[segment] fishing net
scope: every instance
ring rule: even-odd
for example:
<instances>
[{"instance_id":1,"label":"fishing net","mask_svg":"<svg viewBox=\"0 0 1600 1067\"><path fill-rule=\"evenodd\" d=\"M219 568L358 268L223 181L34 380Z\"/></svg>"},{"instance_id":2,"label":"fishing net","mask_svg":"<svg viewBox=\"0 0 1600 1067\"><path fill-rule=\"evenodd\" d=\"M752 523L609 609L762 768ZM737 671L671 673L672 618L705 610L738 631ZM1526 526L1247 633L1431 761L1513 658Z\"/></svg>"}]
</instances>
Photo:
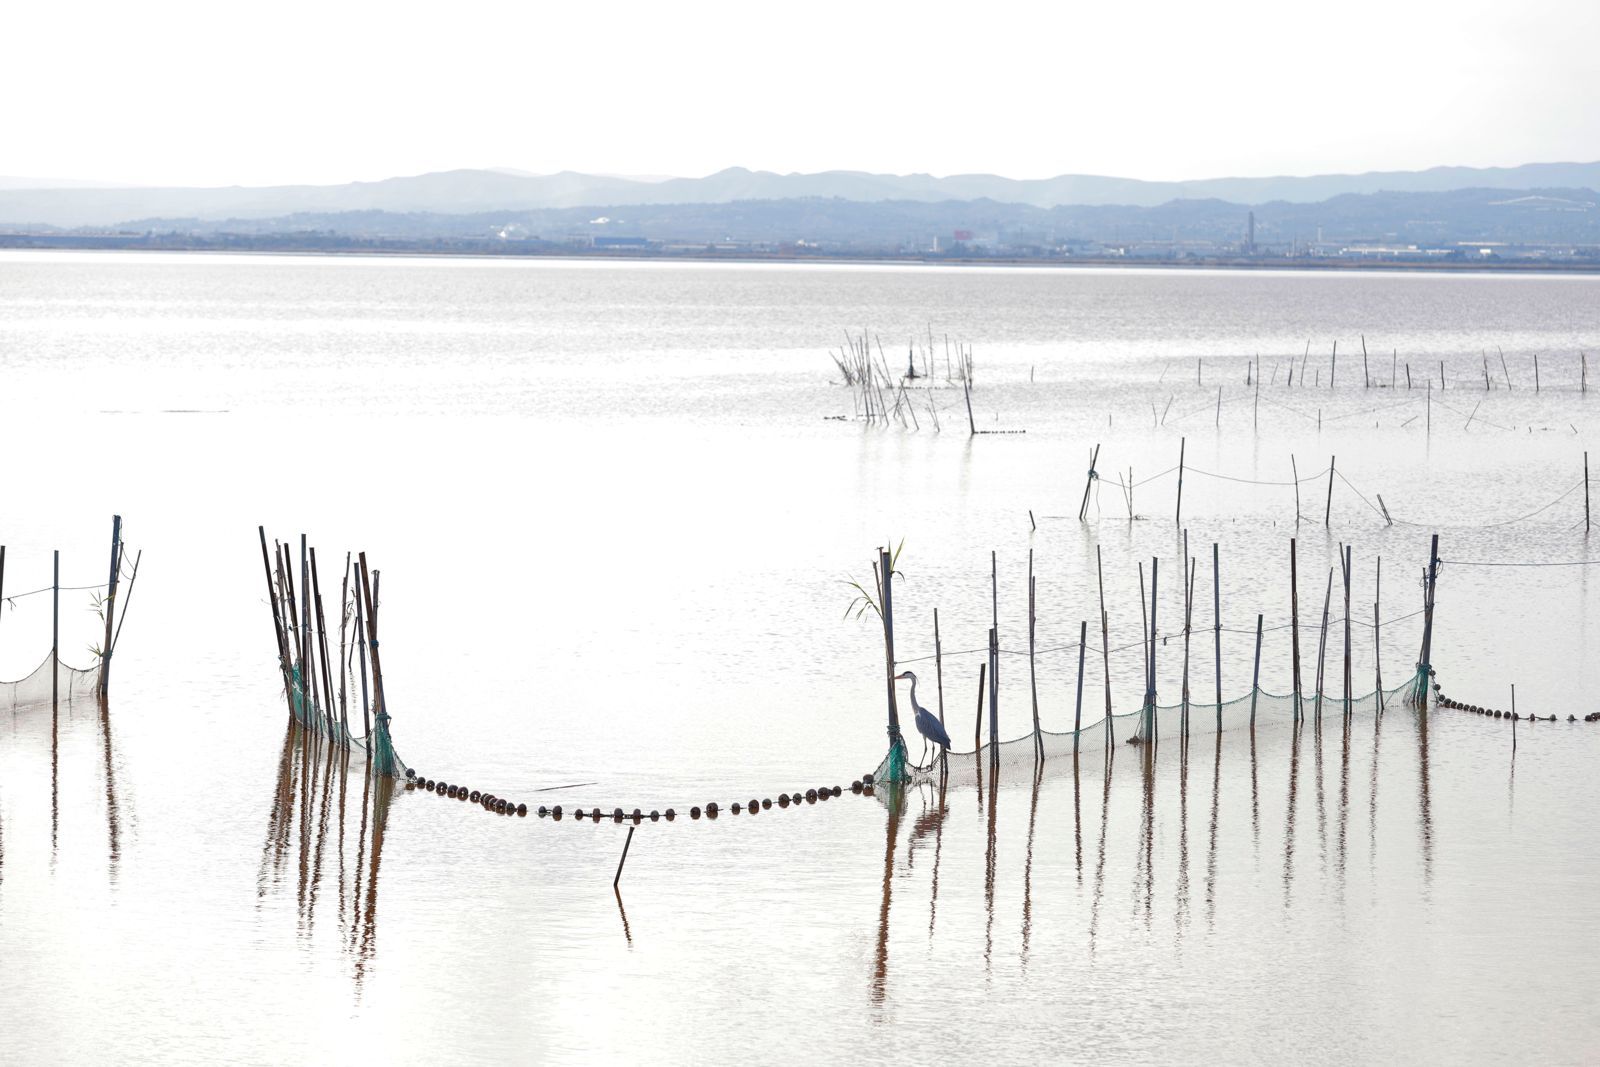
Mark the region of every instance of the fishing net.
<instances>
[{"instance_id":1,"label":"fishing net","mask_svg":"<svg viewBox=\"0 0 1600 1067\"><path fill-rule=\"evenodd\" d=\"M1164 705L1101 718L1074 731L1057 732L1041 730L1037 741L1032 733L996 745L984 744L975 750L950 751L948 763L950 781L975 776L974 767L1032 765L1040 751L1045 759L1100 752L1115 744L1173 741L1183 737L1206 736L1293 721L1296 697L1256 691L1220 705L1213 702ZM1349 698L1329 695L1303 695L1298 698L1302 718L1370 715L1384 708L1398 707L1415 692L1417 678L1392 689ZM898 769L893 747L874 773L874 781L933 781L939 774L937 759L924 768L911 764L902 749Z\"/></svg>"},{"instance_id":2,"label":"fishing net","mask_svg":"<svg viewBox=\"0 0 1600 1067\"><path fill-rule=\"evenodd\" d=\"M373 772L382 777L406 778L410 769L397 755L392 742L388 724L391 717L381 709L377 712L373 729L367 737L357 737L351 734L347 723L336 710L321 708L303 683L299 663L290 668L290 702L296 722L304 728L328 738L369 758Z\"/></svg>"},{"instance_id":3,"label":"fishing net","mask_svg":"<svg viewBox=\"0 0 1600 1067\"><path fill-rule=\"evenodd\" d=\"M48 653L42 663L25 677L15 681L0 682L0 710L11 710L40 705L49 705L54 699L64 704L97 699L101 673L99 661L89 669L79 669L58 661L55 655Z\"/></svg>"}]
</instances>

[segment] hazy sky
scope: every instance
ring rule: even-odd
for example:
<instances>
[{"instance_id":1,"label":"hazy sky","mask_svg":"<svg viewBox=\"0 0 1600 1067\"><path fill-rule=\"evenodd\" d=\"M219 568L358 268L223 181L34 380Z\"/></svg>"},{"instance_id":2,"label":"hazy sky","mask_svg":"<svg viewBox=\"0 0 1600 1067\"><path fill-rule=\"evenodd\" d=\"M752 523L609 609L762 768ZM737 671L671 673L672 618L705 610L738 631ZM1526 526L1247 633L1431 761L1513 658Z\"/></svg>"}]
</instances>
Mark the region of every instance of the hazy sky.
<instances>
[{"instance_id":1,"label":"hazy sky","mask_svg":"<svg viewBox=\"0 0 1600 1067\"><path fill-rule=\"evenodd\" d=\"M796 3L385 3L291 0L270 4L18 0L1 10L0 174L180 184L326 183L471 166L697 176L732 165L780 171L992 172L1020 178L1082 172L1158 179L1600 159L1600 2L1593 0L1295 3L883 3L831 0Z\"/></svg>"}]
</instances>

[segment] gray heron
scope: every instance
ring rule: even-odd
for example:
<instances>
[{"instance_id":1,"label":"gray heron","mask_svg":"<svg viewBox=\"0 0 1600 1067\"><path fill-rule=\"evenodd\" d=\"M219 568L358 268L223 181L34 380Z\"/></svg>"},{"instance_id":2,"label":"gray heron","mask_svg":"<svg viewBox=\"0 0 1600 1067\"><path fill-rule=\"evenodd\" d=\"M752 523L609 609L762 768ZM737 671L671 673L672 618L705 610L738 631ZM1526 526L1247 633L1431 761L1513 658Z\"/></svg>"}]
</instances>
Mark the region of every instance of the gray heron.
<instances>
[{"instance_id":1,"label":"gray heron","mask_svg":"<svg viewBox=\"0 0 1600 1067\"><path fill-rule=\"evenodd\" d=\"M919 704L916 697L916 688L917 678L913 671L907 670L896 676L896 680L909 680L911 684L910 700L914 711L914 722L918 732L925 738L924 756L929 742L942 747L947 753L951 745L949 737L939 718Z\"/></svg>"}]
</instances>

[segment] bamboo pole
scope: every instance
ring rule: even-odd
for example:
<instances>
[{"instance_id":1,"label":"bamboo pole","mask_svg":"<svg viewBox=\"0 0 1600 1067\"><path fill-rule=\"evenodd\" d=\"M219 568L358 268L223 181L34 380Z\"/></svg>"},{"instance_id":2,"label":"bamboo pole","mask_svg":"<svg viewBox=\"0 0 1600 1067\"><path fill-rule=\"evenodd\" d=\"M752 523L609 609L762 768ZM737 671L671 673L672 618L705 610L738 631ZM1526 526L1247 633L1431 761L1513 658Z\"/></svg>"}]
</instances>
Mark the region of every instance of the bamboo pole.
<instances>
[{"instance_id":1,"label":"bamboo pole","mask_svg":"<svg viewBox=\"0 0 1600 1067\"><path fill-rule=\"evenodd\" d=\"M981 751L981 735L984 700L986 692L985 682L987 662L980 663L980 672L978 684L978 691L974 738L975 752Z\"/></svg>"},{"instance_id":2,"label":"bamboo pole","mask_svg":"<svg viewBox=\"0 0 1600 1067\"><path fill-rule=\"evenodd\" d=\"M351 556L347 550L347 558L342 581L340 609L339 666L340 674L338 700L341 722L345 724L346 736L348 741L347 684L347 670L346 637L349 596L349 575Z\"/></svg>"},{"instance_id":3,"label":"bamboo pole","mask_svg":"<svg viewBox=\"0 0 1600 1067\"><path fill-rule=\"evenodd\" d=\"M1151 686L1153 674L1152 669L1152 650L1150 646L1150 624L1147 606L1143 567L1142 562L1137 565L1140 583L1141 629L1141 647L1144 657L1144 671L1146 688L1141 709L1141 729L1145 728L1145 710L1150 703Z\"/></svg>"},{"instance_id":4,"label":"bamboo pole","mask_svg":"<svg viewBox=\"0 0 1600 1067\"><path fill-rule=\"evenodd\" d=\"M1329 480L1328 487L1327 500L1325 512L1325 529L1329 526L1331 518L1331 498L1334 482L1336 457L1330 456L1330 463Z\"/></svg>"},{"instance_id":5,"label":"bamboo pole","mask_svg":"<svg viewBox=\"0 0 1600 1067\"><path fill-rule=\"evenodd\" d=\"M618 889L621 874L626 860L633 835L636 827L630 825L613 883L614 891Z\"/></svg>"},{"instance_id":6,"label":"bamboo pole","mask_svg":"<svg viewBox=\"0 0 1600 1067\"><path fill-rule=\"evenodd\" d=\"M1536 394L1540 391L1540 381L1538 357L1538 352L1533 353L1533 364L1535 376Z\"/></svg>"},{"instance_id":7,"label":"bamboo pole","mask_svg":"<svg viewBox=\"0 0 1600 1067\"><path fill-rule=\"evenodd\" d=\"M363 598L359 593L360 579L359 567L357 573L357 594L355 598L356 618L356 642L358 654L360 674L362 711L364 735L368 743L368 753L370 759L372 726L368 687L367 646Z\"/></svg>"},{"instance_id":8,"label":"bamboo pole","mask_svg":"<svg viewBox=\"0 0 1600 1067\"><path fill-rule=\"evenodd\" d=\"M1087 505L1092 485L1096 477L1096 468L1099 451L1101 446L1097 443L1094 448L1087 477L1085 489L1080 507L1079 522L1085 521Z\"/></svg>"},{"instance_id":9,"label":"bamboo pole","mask_svg":"<svg viewBox=\"0 0 1600 1067\"><path fill-rule=\"evenodd\" d=\"M1421 675L1416 704L1421 708L1425 708L1427 699L1427 673L1431 668L1431 645L1436 594L1438 558L1438 535L1433 533L1431 542L1429 567L1427 573L1424 628L1421 661L1418 666Z\"/></svg>"},{"instance_id":10,"label":"bamboo pole","mask_svg":"<svg viewBox=\"0 0 1600 1067\"><path fill-rule=\"evenodd\" d=\"M386 696L382 677L376 611L377 599L374 588L376 575L369 576L365 552L358 554L365 603L371 666L375 693L375 720L377 729L386 733L389 716L387 712ZM389 774L394 769L390 767L378 767L379 773Z\"/></svg>"},{"instance_id":11,"label":"bamboo pole","mask_svg":"<svg viewBox=\"0 0 1600 1067\"><path fill-rule=\"evenodd\" d=\"M1315 703L1315 722L1320 723L1324 693L1326 641L1331 602L1331 586L1333 571L1330 567L1325 594L1325 601L1320 631L1317 670L1317 685Z\"/></svg>"},{"instance_id":12,"label":"bamboo pole","mask_svg":"<svg viewBox=\"0 0 1600 1067\"><path fill-rule=\"evenodd\" d=\"M1259 689L1259 672L1263 630L1263 615L1258 613L1251 699L1251 716L1250 721L1252 728L1254 727Z\"/></svg>"},{"instance_id":13,"label":"bamboo pole","mask_svg":"<svg viewBox=\"0 0 1600 1067\"><path fill-rule=\"evenodd\" d=\"M328 641L325 620L324 605L320 592L320 585L315 548L311 547L310 552L311 568L318 634L319 651L322 663L322 680L325 702L329 705L328 714L331 721L334 710L333 692ZM339 741L342 746L348 737L348 725L341 720L341 731L343 736L339 737Z\"/></svg>"},{"instance_id":14,"label":"bamboo pole","mask_svg":"<svg viewBox=\"0 0 1600 1067\"><path fill-rule=\"evenodd\" d=\"M1332 353L1330 367L1330 390L1334 387L1336 371L1337 351L1337 340L1333 340Z\"/></svg>"},{"instance_id":15,"label":"bamboo pole","mask_svg":"<svg viewBox=\"0 0 1600 1067\"><path fill-rule=\"evenodd\" d=\"M1344 625L1344 673L1343 677L1344 695L1344 715L1347 720L1352 713L1352 686L1351 613L1351 584L1353 563L1351 546L1346 545L1342 557L1344 585L1345 614Z\"/></svg>"},{"instance_id":16,"label":"bamboo pole","mask_svg":"<svg viewBox=\"0 0 1600 1067\"><path fill-rule=\"evenodd\" d=\"M1186 438L1180 438L1180 462L1178 468L1177 500L1175 516L1175 525L1181 526L1181 508L1183 481L1185 458Z\"/></svg>"},{"instance_id":17,"label":"bamboo pole","mask_svg":"<svg viewBox=\"0 0 1600 1067\"><path fill-rule=\"evenodd\" d=\"M1503 374L1505 378L1508 390L1509 391L1513 388L1510 380L1503 349L1497 346L1497 349L1502 366Z\"/></svg>"},{"instance_id":18,"label":"bamboo pole","mask_svg":"<svg viewBox=\"0 0 1600 1067\"><path fill-rule=\"evenodd\" d=\"M1297 558L1296 539L1292 537L1290 541L1291 581L1291 637L1292 659L1293 701L1293 718L1296 723L1302 718L1302 678L1300 656L1298 605Z\"/></svg>"},{"instance_id":19,"label":"bamboo pole","mask_svg":"<svg viewBox=\"0 0 1600 1067\"><path fill-rule=\"evenodd\" d=\"M1157 723L1156 704L1157 696L1156 685L1157 598L1158 588L1158 558L1153 556L1151 576L1150 643L1148 704L1149 728L1147 739L1153 744L1156 740Z\"/></svg>"},{"instance_id":20,"label":"bamboo pole","mask_svg":"<svg viewBox=\"0 0 1600 1067\"><path fill-rule=\"evenodd\" d=\"M998 744L999 740L997 714L998 637L996 630L992 627L989 632L989 663L990 667L989 686L989 733L992 758L998 759Z\"/></svg>"},{"instance_id":21,"label":"bamboo pole","mask_svg":"<svg viewBox=\"0 0 1600 1067\"><path fill-rule=\"evenodd\" d=\"M100 675L98 688L100 697L104 699L108 695L113 639L113 621L121 560L120 515L114 515L107 594L104 606L105 620L105 634L101 652Z\"/></svg>"},{"instance_id":22,"label":"bamboo pole","mask_svg":"<svg viewBox=\"0 0 1600 1067\"><path fill-rule=\"evenodd\" d=\"M935 651L938 713L941 726L945 724L942 678L942 648L937 607L933 613L935 636ZM930 354L931 352L931 336L930 338Z\"/></svg>"},{"instance_id":23,"label":"bamboo pole","mask_svg":"<svg viewBox=\"0 0 1600 1067\"><path fill-rule=\"evenodd\" d=\"M1085 657L1086 650L1087 620L1082 620L1080 624L1079 659L1074 722L1074 744L1073 751L1076 758L1079 748L1079 736L1081 729L1081 720L1083 697Z\"/></svg>"},{"instance_id":24,"label":"bamboo pole","mask_svg":"<svg viewBox=\"0 0 1600 1067\"><path fill-rule=\"evenodd\" d=\"M1298 527L1301 515L1299 487L1299 483L1297 471L1297 464L1294 456L1291 452L1291 464L1294 490L1295 494L1296 522L1296 526Z\"/></svg>"},{"instance_id":25,"label":"bamboo pole","mask_svg":"<svg viewBox=\"0 0 1600 1067\"><path fill-rule=\"evenodd\" d=\"M1371 379L1368 369L1368 355L1363 334L1361 337L1361 343L1363 356L1364 388L1370 388Z\"/></svg>"},{"instance_id":26,"label":"bamboo pole","mask_svg":"<svg viewBox=\"0 0 1600 1067\"><path fill-rule=\"evenodd\" d=\"M963 377L963 386L966 408L969 419L969 429L971 437L976 435L975 421L973 415L970 397L970 382L966 376Z\"/></svg>"},{"instance_id":27,"label":"bamboo pole","mask_svg":"<svg viewBox=\"0 0 1600 1067\"><path fill-rule=\"evenodd\" d=\"M1219 545L1214 541L1213 546L1213 593L1215 648L1215 669L1217 716L1217 725L1219 734L1222 728L1222 702L1221 655L1220 643L1222 630L1220 616L1220 578Z\"/></svg>"},{"instance_id":28,"label":"bamboo pole","mask_svg":"<svg viewBox=\"0 0 1600 1067\"><path fill-rule=\"evenodd\" d=\"M991 743L998 744L998 688L999 666L998 610L997 553L991 550L992 627L990 633L990 666L989 670L990 722ZM998 753L997 747L994 753L997 759Z\"/></svg>"},{"instance_id":29,"label":"bamboo pole","mask_svg":"<svg viewBox=\"0 0 1600 1067\"><path fill-rule=\"evenodd\" d=\"M1105 702L1105 718L1107 734L1108 751L1113 742L1112 731L1112 719L1113 715L1111 685L1109 666L1108 616L1105 606L1101 549L1097 543L1096 548L1100 609L1100 619L1102 626L1102 644Z\"/></svg>"},{"instance_id":30,"label":"bamboo pole","mask_svg":"<svg viewBox=\"0 0 1600 1067\"><path fill-rule=\"evenodd\" d=\"M898 714L895 680L895 659L892 606L892 576L893 560L887 548L879 548L879 561L875 568L880 576L880 601L885 644L888 721L889 740L891 747L898 743L903 743Z\"/></svg>"},{"instance_id":31,"label":"bamboo pole","mask_svg":"<svg viewBox=\"0 0 1600 1067\"><path fill-rule=\"evenodd\" d=\"M1585 499L1585 525L1586 535L1590 530L1590 494L1588 460L1588 455L1586 450L1584 453L1584 477Z\"/></svg>"},{"instance_id":32,"label":"bamboo pole","mask_svg":"<svg viewBox=\"0 0 1600 1067\"><path fill-rule=\"evenodd\" d=\"M280 664L280 672L283 678L291 719L293 719L293 704L292 681L286 636L279 608L279 596L274 584L272 569L269 561L264 526L258 526L258 531L265 575L269 594L269 603L271 607ZM1 560L4 552L0 552Z\"/></svg>"},{"instance_id":33,"label":"bamboo pole","mask_svg":"<svg viewBox=\"0 0 1600 1067\"><path fill-rule=\"evenodd\" d=\"M1380 607L1381 601L1381 554L1376 561L1374 616L1375 681L1375 691L1377 695L1378 709L1381 713L1384 708L1385 702L1381 671Z\"/></svg>"},{"instance_id":34,"label":"bamboo pole","mask_svg":"<svg viewBox=\"0 0 1600 1067\"><path fill-rule=\"evenodd\" d=\"M1187 738L1189 730L1189 718L1191 697L1189 681L1190 652L1192 624L1193 591L1196 565L1193 557L1189 557L1184 593L1185 614L1184 619L1184 648L1182 681L1181 728L1183 737Z\"/></svg>"},{"instance_id":35,"label":"bamboo pole","mask_svg":"<svg viewBox=\"0 0 1600 1067\"><path fill-rule=\"evenodd\" d=\"M1035 754L1037 762L1043 758L1037 691L1035 663L1036 596L1035 577L1032 572L1032 552L1030 548L1028 581L1029 591L1028 620L1029 666Z\"/></svg>"}]
</instances>

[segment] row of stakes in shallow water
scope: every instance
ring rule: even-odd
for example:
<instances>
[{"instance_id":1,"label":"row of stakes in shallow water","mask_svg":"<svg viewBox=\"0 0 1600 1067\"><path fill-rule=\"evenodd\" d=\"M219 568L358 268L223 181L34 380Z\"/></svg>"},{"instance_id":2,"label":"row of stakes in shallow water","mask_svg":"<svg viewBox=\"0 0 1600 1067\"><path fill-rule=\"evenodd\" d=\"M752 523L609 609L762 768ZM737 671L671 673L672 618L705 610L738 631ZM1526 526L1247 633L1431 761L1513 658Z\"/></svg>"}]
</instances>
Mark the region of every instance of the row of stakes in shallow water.
<instances>
[{"instance_id":1,"label":"row of stakes in shallow water","mask_svg":"<svg viewBox=\"0 0 1600 1067\"><path fill-rule=\"evenodd\" d=\"M526 803L517 803L493 794L418 776L414 770L407 770L406 790L425 790L443 797L474 803L495 814L525 816L531 811ZM736 816L743 810L753 815L777 805L780 809L842 796L843 789L837 786L808 789L805 793L780 794L775 802L771 798L751 799L743 808L739 802L733 802L727 810ZM674 821L678 815L673 807L663 812L653 809L647 814L637 807L629 814L619 807L612 810L610 817L616 824L627 820L637 825L645 819ZM722 810L714 800L702 808L698 806L691 807L689 813L691 819L716 819ZM853 794L870 796L874 794L873 777L870 773L851 783L850 789ZM571 814L580 821L587 817L598 823L605 817L598 806L587 812L576 807ZM551 807L539 806L536 815L560 821L565 814L561 805Z\"/></svg>"}]
</instances>

